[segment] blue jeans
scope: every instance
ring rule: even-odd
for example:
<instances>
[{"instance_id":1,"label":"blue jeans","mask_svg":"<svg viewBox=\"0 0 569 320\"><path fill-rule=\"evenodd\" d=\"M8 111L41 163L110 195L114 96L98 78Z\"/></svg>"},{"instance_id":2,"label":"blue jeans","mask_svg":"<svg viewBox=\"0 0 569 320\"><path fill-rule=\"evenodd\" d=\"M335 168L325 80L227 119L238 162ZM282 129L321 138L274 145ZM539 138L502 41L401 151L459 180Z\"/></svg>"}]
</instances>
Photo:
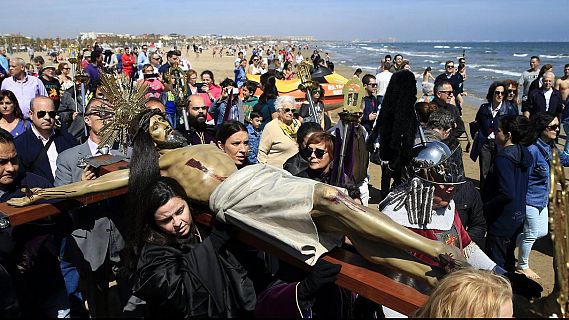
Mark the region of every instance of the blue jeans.
<instances>
[{"instance_id":1,"label":"blue jeans","mask_svg":"<svg viewBox=\"0 0 569 320\"><path fill-rule=\"evenodd\" d=\"M538 208L532 206L526 205L526 218L523 230L518 240L519 244L518 263L518 269L529 269L529 256L533 245L536 240L548 234L548 208L547 206L540 211Z\"/></svg>"},{"instance_id":2,"label":"blue jeans","mask_svg":"<svg viewBox=\"0 0 569 320\"><path fill-rule=\"evenodd\" d=\"M64 260L64 253L67 241L70 240L66 236L62 241L60 251L60 268L64 279L67 292L71 300L76 299L76 301L83 301L81 293L79 290L79 274L75 265L68 261Z\"/></svg>"},{"instance_id":3,"label":"blue jeans","mask_svg":"<svg viewBox=\"0 0 569 320\"><path fill-rule=\"evenodd\" d=\"M166 114L168 122L169 122L172 127L172 128L176 128L179 118L178 119L178 115L176 112L172 114L168 113Z\"/></svg>"}]
</instances>

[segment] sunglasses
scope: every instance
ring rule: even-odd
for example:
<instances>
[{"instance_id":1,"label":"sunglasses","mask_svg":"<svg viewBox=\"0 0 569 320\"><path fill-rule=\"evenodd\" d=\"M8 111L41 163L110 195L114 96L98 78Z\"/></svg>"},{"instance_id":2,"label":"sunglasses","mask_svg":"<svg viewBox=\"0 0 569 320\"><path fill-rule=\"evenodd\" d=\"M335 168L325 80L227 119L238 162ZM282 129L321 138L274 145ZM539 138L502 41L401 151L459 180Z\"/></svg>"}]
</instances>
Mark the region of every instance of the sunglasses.
<instances>
[{"instance_id":1,"label":"sunglasses","mask_svg":"<svg viewBox=\"0 0 569 320\"><path fill-rule=\"evenodd\" d=\"M445 67L447 68L454 68L454 65L449 65L447 66Z\"/></svg>"},{"instance_id":2,"label":"sunglasses","mask_svg":"<svg viewBox=\"0 0 569 320\"><path fill-rule=\"evenodd\" d=\"M46 114L48 114L50 118L55 118L56 114L56 111L38 111L36 114L37 117L40 118L44 118Z\"/></svg>"},{"instance_id":3,"label":"sunglasses","mask_svg":"<svg viewBox=\"0 0 569 320\"><path fill-rule=\"evenodd\" d=\"M112 113L105 111L95 111L85 114L85 116L91 116L93 115L98 117L102 119L104 119L112 116Z\"/></svg>"},{"instance_id":4,"label":"sunglasses","mask_svg":"<svg viewBox=\"0 0 569 320\"><path fill-rule=\"evenodd\" d=\"M453 93L453 91L437 91L440 93L444 93L448 95L454 94Z\"/></svg>"},{"instance_id":5,"label":"sunglasses","mask_svg":"<svg viewBox=\"0 0 569 320\"><path fill-rule=\"evenodd\" d=\"M507 90L505 91L509 94L517 94L518 90Z\"/></svg>"},{"instance_id":6,"label":"sunglasses","mask_svg":"<svg viewBox=\"0 0 569 320\"><path fill-rule=\"evenodd\" d=\"M318 148L315 148L313 149L309 147L308 146L305 150L306 159L307 158L308 158L314 154L314 156L318 159L322 159L323 157L327 152L326 150Z\"/></svg>"},{"instance_id":7,"label":"sunglasses","mask_svg":"<svg viewBox=\"0 0 569 320\"><path fill-rule=\"evenodd\" d=\"M298 110L294 108L286 108L282 110L286 113L290 112L294 113Z\"/></svg>"},{"instance_id":8,"label":"sunglasses","mask_svg":"<svg viewBox=\"0 0 569 320\"><path fill-rule=\"evenodd\" d=\"M494 91L494 94L497 95L504 95L504 91Z\"/></svg>"},{"instance_id":9,"label":"sunglasses","mask_svg":"<svg viewBox=\"0 0 569 320\"><path fill-rule=\"evenodd\" d=\"M561 127L557 124L555 125L547 126L546 128L551 131L555 131L559 129Z\"/></svg>"}]
</instances>

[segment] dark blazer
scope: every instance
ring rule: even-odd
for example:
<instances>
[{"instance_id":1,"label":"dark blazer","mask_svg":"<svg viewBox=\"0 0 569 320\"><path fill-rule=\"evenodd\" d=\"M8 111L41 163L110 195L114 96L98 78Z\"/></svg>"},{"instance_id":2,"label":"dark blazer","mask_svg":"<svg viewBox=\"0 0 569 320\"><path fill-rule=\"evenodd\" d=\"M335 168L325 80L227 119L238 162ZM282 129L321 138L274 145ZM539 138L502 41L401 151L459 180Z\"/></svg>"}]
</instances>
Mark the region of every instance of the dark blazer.
<instances>
[{"instance_id":1,"label":"dark blazer","mask_svg":"<svg viewBox=\"0 0 569 320\"><path fill-rule=\"evenodd\" d=\"M465 132L465 126L458 109L455 105L449 104L436 97L433 101L437 106L438 109L443 109L451 113L455 120L456 127L451 130L450 136L457 139Z\"/></svg>"},{"instance_id":2,"label":"dark blazer","mask_svg":"<svg viewBox=\"0 0 569 320\"><path fill-rule=\"evenodd\" d=\"M550 99L549 105L549 109L546 111L546 100L542 89L538 89L531 91L528 95L528 111L530 112L530 116L540 112L546 112L550 114L556 116L560 115L563 110L563 102L559 91L554 89Z\"/></svg>"},{"instance_id":3,"label":"dark blazer","mask_svg":"<svg viewBox=\"0 0 569 320\"><path fill-rule=\"evenodd\" d=\"M14 142L22 165L24 166L23 170L31 172L47 179L50 183L54 183L54 177L48 160L47 154L43 155L41 160L37 164L33 170L29 171L31 166L44 147L43 143L37 137L30 127L30 128L16 138ZM74 137L64 130L56 129L53 144L55 144L58 154L78 144Z\"/></svg>"},{"instance_id":4,"label":"dark blazer","mask_svg":"<svg viewBox=\"0 0 569 320\"><path fill-rule=\"evenodd\" d=\"M368 133L370 133L373 127L375 120L370 120L368 116L372 113L379 113L379 108L380 104L376 96L370 96L368 95L363 98L364 109L363 112L363 117L361 123L362 126L366 129Z\"/></svg>"},{"instance_id":5,"label":"dark blazer","mask_svg":"<svg viewBox=\"0 0 569 320\"><path fill-rule=\"evenodd\" d=\"M486 234L487 226L483 213L483 203L479 192L471 181L466 181L465 183L459 184L455 187L455 191L453 198L457 212L464 227L472 240L480 246Z\"/></svg>"}]
</instances>

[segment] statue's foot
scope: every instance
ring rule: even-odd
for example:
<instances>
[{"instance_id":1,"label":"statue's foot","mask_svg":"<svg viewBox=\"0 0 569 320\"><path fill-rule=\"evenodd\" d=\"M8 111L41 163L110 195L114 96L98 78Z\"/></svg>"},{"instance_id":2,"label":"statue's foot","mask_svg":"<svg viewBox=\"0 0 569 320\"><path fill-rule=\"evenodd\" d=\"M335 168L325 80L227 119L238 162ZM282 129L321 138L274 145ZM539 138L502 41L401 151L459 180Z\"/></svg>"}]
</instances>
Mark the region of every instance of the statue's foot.
<instances>
[{"instance_id":1,"label":"statue's foot","mask_svg":"<svg viewBox=\"0 0 569 320\"><path fill-rule=\"evenodd\" d=\"M530 268L524 269L517 268L516 271L518 273L523 274L528 278L534 280L541 279L541 277L531 269Z\"/></svg>"},{"instance_id":2,"label":"statue's foot","mask_svg":"<svg viewBox=\"0 0 569 320\"><path fill-rule=\"evenodd\" d=\"M462 253L459 248L452 246L445 245L443 248L443 253L438 255L438 261L443 269L448 273L455 271L459 269L465 268L470 266L466 260L466 259Z\"/></svg>"}]
</instances>

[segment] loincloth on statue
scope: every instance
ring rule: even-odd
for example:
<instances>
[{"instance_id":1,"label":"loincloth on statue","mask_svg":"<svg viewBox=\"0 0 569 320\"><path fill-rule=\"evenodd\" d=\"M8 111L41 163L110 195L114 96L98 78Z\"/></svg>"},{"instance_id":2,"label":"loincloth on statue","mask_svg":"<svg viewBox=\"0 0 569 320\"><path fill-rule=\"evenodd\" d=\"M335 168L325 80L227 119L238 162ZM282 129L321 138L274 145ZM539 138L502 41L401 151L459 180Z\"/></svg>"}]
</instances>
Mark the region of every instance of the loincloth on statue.
<instances>
[{"instance_id":1,"label":"loincloth on statue","mask_svg":"<svg viewBox=\"0 0 569 320\"><path fill-rule=\"evenodd\" d=\"M343 233L327 232L322 232L318 230L310 214L313 207L314 186L320 182L312 180L293 176L286 171L269 165L259 164L246 167L234 173L215 189L210 198L209 204L217 219L237 226L269 243L279 247L296 258L310 265L314 265L317 259L323 254L340 245L343 238Z\"/></svg>"}]
</instances>

